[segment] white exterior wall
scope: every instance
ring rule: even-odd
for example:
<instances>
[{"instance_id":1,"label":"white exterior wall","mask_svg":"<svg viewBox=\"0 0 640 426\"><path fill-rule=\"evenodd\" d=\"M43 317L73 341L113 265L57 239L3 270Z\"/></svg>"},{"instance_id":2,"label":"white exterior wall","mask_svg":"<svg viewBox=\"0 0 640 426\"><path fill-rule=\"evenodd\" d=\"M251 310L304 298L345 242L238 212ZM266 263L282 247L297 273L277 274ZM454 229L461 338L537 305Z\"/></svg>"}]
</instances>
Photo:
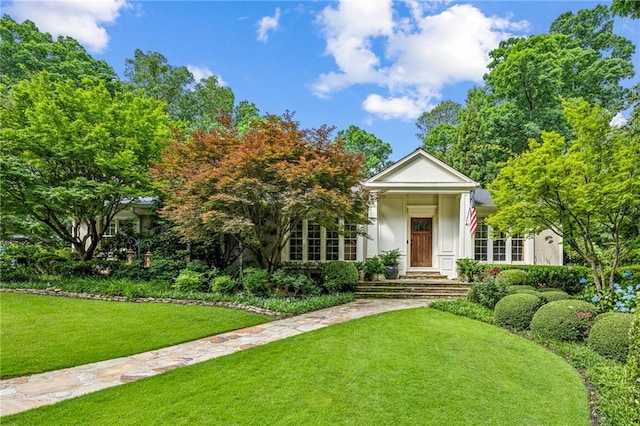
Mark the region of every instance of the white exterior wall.
<instances>
[{"instance_id":1,"label":"white exterior wall","mask_svg":"<svg viewBox=\"0 0 640 426\"><path fill-rule=\"evenodd\" d=\"M537 265L563 265L563 251L561 238L550 230L545 230L533 238L534 251L534 256L533 263Z\"/></svg>"}]
</instances>

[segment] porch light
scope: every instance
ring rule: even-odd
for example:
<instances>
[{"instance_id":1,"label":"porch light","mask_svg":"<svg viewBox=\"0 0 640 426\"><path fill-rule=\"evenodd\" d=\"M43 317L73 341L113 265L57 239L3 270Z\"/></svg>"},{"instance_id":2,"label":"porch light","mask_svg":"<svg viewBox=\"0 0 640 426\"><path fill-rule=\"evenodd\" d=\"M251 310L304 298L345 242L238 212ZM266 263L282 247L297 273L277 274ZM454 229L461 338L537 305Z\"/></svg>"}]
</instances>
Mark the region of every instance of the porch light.
<instances>
[{"instance_id":1,"label":"porch light","mask_svg":"<svg viewBox=\"0 0 640 426\"><path fill-rule=\"evenodd\" d=\"M126 265L129 266L133 265L135 251L132 249L127 249L126 252Z\"/></svg>"},{"instance_id":2,"label":"porch light","mask_svg":"<svg viewBox=\"0 0 640 426\"><path fill-rule=\"evenodd\" d=\"M151 268L152 264L152 254L150 250L148 250L144 255L144 268Z\"/></svg>"}]
</instances>

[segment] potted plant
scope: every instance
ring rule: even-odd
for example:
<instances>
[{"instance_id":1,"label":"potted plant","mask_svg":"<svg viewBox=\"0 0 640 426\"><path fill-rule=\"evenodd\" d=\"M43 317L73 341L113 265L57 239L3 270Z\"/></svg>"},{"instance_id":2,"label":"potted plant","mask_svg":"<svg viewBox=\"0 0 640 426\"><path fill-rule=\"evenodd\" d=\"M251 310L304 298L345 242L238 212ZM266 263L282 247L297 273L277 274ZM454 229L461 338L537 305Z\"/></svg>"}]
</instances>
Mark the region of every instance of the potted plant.
<instances>
[{"instance_id":1,"label":"potted plant","mask_svg":"<svg viewBox=\"0 0 640 426\"><path fill-rule=\"evenodd\" d=\"M402 255L399 249L391 249L393 250L383 251L380 257L382 262L385 267L385 275L387 279L397 279L398 273L399 257Z\"/></svg>"},{"instance_id":2,"label":"potted plant","mask_svg":"<svg viewBox=\"0 0 640 426\"><path fill-rule=\"evenodd\" d=\"M380 280L380 276L384 276L386 269L383 263L379 257L375 256L375 257L367 259L364 263L363 268L366 280L373 280L375 281Z\"/></svg>"}]
</instances>

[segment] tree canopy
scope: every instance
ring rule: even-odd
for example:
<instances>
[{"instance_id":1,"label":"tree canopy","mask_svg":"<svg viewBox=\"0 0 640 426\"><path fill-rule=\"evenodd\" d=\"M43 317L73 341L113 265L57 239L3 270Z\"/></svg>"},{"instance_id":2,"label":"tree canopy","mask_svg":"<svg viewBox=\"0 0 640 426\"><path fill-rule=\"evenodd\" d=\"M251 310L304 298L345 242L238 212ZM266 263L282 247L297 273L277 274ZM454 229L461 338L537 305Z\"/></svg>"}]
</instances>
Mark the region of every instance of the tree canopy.
<instances>
[{"instance_id":1,"label":"tree canopy","mask_svg":"<svg viewBox=\"0 0 640 426\"><path fill-rule=\"evenodd\" d=\"M574 136L569 139L556 132L543 132L541 142L531 139L529 151L508 160L488 189L499 209L487 221L497 229L517 233L533 234L545 229L550 229L562 238L565 243L591 267L598 292L602 293L606 285L613 289L613 274L620 261L638 244L638 219L640 215L640 171L636 165L640 154L640 140L630 132L634 124L619 130L610 126L611 114L598 105L591 105L585 101L564 101L563 107ZM605 275L608 267L611 272L609 276Z\"/></svg>"},{"instance_id":2,"label":"tree canopy","mask_svg":"<svg viewBox=\"0 0 640 426\"><path fill-rule=\"evenodd\" d=\"M368 197L359 185L362 175L362 156L346 153L342 143L330 143L330 129L326 127L310 130L299 129L299 124L287 113L281 117L270 115L251 123L248 130L242 133L232 126L214 128L210 133L200 132L193 134L187 143L176 141L169 146L162 161L152 172L167 197L164 214L174 220L181 234L188 240L199 241L217 233L233 235L252 253L259 265L272 271L280 263L280 256L293 226L305 219L318 223L330 229L338 227L337 219L358 224L366 223Z\"/></svg>"},{"instance_id":3,"label":"tree canopy","mask_svg":"<svg viewBox=\"0 0 640 426\"><path fill-rule=\"evenodd\" d=\"M392 152L391 146L378 138L374 135L354 125L350 125L346 130L340 130L337 134L336 141L341 141L344 145L345 152L356 154L362 154L365 158L364 175L368 177L375 175L390 165L392 162L388 159Z\"/></svg>"},{"instance_id":4,"label":"tree canopy","mask_svg":"<svg viewBox=\"0 0 640 426\"><path fill-rule=\"evenodd\" d=\"M148 170L150 162L158 158L161 148L169 135L167 114L162 102L136 97L129 93L110 93L103 82L97 82L88 78L79 83L72 81L53 81L49 73L43 72L29 79L19 82L11 89L2 91L0 164L1 196L3 203L3 215L9 214L36 219L47 226L64 241L71 243L84 260L92 257L105 229L118 211L123 210L135 197L152 194L152 188Z\"/></svg>"},{"instance_id":5,"label":"tree canopy","mask_svg":"<svg viewBox=\"0 0 640 426\"><path fill-rule=\"evenodd\" d=\"M0 83L9 86L15 85L22 80L28 79L43 71L48 71L51 80L61 80L72 79L78 82L84 78L90 78L105 82L110 90L114 89L117 81L116 73L106 62L97 60L90 56L80 44L73 38L59 36L56 41L47 33L41 33L32 21L25 21L19 25L9 15L3 15L0 22Z\"/></svg>"}]
</instances>

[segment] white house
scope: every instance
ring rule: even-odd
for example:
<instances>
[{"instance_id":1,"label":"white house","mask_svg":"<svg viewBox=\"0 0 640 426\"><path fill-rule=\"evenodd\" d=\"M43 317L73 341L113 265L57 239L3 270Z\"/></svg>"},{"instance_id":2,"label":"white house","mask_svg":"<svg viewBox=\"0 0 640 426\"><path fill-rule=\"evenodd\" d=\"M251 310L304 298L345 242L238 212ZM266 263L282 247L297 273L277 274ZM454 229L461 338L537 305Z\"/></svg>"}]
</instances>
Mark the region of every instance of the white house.
<instances>
[{"instance_id":1,"label":"white house","mask_svg":"<svg viewBox=\"0 0 640 426\"><path fill-rule=\"evenodd\" d=\"M401 275L409 271L435 271L452 278L457 278L456 261L462 258L470 258L489 263L539 264L554 265L562 264L562 249L559 238L548 232L534 237L495 235L484 222L484 218L496 210L487 191L479 188L479 184L419 148L383 171L367 180L364 184L374 195L369 211L371 223L366 230L368 237L340 236L312 223L304 222L294 231L288 246L283 253L283 260L295 261L361 260L375 256L387 250L399 249L403 254L399 268ZM478 223L476 234L470 232L470 207L472 192L475 200Z\"/></svg>"}]
</instances>

